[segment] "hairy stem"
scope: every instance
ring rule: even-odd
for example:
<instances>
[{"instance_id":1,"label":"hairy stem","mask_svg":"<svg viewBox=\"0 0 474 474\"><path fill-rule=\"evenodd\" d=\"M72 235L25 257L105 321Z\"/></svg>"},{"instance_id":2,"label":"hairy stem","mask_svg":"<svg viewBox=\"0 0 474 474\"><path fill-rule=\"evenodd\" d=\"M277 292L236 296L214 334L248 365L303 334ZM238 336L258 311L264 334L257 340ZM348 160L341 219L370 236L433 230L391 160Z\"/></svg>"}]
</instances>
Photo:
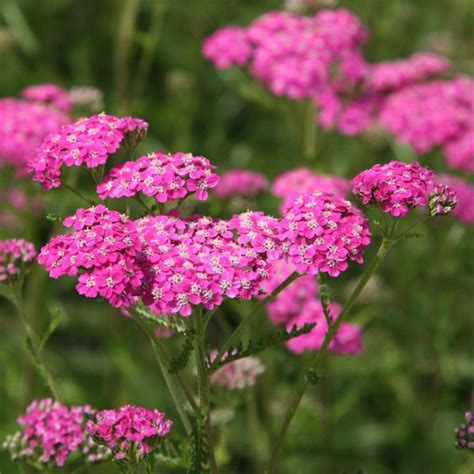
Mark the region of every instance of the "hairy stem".
<instances>
[{"instance_id":1,"label":"hairy stem","mask_svg":"<svg viewBox=\"0 0 474 474\"><path fill-rule=\"evenodd\" d=\"M200 405L200 412L206 434L206 443L209 454L210 469L212 473L217 473L218 471L214 453L212 430L210 415L210 396L209 373L206 366L205 341L205 329L202 312L198 312L195 316L195 329L196 333L194 343L198 376L198 386Z\"/></svg>"},{"instance_id":2,"label":"hairy stem","mask_svg":"<svg viewBox=\"0 0 474 474\"><path fill-rule=\"evenodd\" d=\"M30 349L32 353L33 363L37 366L40 373L43 377L50 390L55 400L60 401L62 400L61 392L45 358L43 348L40 339L36 333L34 328L23 305L21 296L19 290L18 290L12 299L28 338L29 339Z\"/></svg>"},{"instance_id":3,"label":"hairy stem","mask_svg":"<svg viewBox=\"0 0 474 474\"><path fill-rule=\"evenodd\" d=\"M294 281L302 275L294 272L284 281L269 295L259 302L258 306L254 310L248 314L231 335L224 343L220 349L214 361L217 365L222 358L229 349L242 334L250 323L265 307L269 303L282 291Z\"/></svg>"},{"instance_id":4,"label":"hairy stem","mask_svg":"<svg viewBox=\"0 0 474 474\"><path fill-rule=\"evenodd\" d=\"M350 311L373 274L374 274L381 262L393 243L393 241L384 237L378 250L375 256L363 274L336 321L330 326L321 348L314 356L310 364L310 370L316 371L320 366L326 355L329 345L334 338L338 329ZM309 383L308 377L305 378L296 391L295 395L287 409L282 426L273 446L271 457L266 471L265 472L269 474L274 472L279 453L284 441L289 427L298 408Z\"/></svg>"}]
</instances>

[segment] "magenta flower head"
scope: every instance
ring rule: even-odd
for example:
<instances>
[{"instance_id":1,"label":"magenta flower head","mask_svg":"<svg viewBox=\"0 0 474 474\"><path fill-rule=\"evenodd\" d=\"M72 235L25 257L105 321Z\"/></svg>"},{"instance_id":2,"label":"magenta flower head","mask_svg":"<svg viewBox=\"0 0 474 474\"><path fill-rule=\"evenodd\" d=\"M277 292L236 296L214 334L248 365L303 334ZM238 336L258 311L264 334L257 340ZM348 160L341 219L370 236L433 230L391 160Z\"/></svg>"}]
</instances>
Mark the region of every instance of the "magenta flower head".
<instances>
[{"instance_id":1,"label":"magenta flower head","mask_svg":"<svg viewBox=\"0 0 474 474\"><path fill-rule=\"evenodd\" d=\"M21 427L21 431L7 438L3 446L10 451L13 459L24 461L34 465L42 464L46 467L63 467L72 456L82 455L89 462L104 460L109 456L108 450L97 446L91 439L86 430L86 421L96 412L89 406L74 406L69 408L51 399L40 399L32 402L27 408L26 413L18 418L18 423Z\"/></svg>"},{"instance_id":2,"label":"magenta flower head","mask_svg":"<svg viewBox=\"0 0 474 474\"><path fill-rule=\"evenodd\" d=\"M33 158L28 163L29 171L33 173L33 180L39 182L46 191L60 186L61 182L62 166L80 166L84 165L89 168L95 168L105 165L109 156L117 151L122 144L132 146L138 139L143 137L148 124L140 119L128 117L120 118L105 114L101 114L86 118L82 118L70 125L64 126L48 135L34 154Z\"/></svg>"},{"instance_id":3,"label":"magenta flower head","mask_svg":"<svg viewBox=\"0 0 474 474\"><path fill-rule=\"evenodd\" d=\"M234 169L223 174L219 183L214 191L215 195L220 198L228 198L233 196L252 197L264 192L268 187L269 183L265 175L256 172L245 170Z\"/></svg>"},{"instance_id":4,"label":"magenta flower head","mask_svg":"<svg viewBox=\"0 0 474 474\"><path fill-rule=\"evenodd\" d=\"M185 198L189 195L195 193L198 200L206 200L208 196L208 189L215 187L219 181L219 177L215 172L215 167L206 158L183 153L167 154L159 152L141 157L134 161L129 161L112 169L104 181L96 189L101 199L111 198L132 197L139 193L152 197L159 203L173 202Z\"/></svg>"},{"instance_id":5,"label":"magenta flower head","mask_svg":"<svg viewBox=\"0 0 474 474\"><path fill-rule=\"evenodd\" d=\"M474 412L465 412L465 423L461 424L459 427L454 430L456 438L455 446L460 449L465 449L474 452Z\"/></svg>"},{"instance_id":6,"label":"magenta flower head","mask_svg":"<svg viewBox=\"0 0 474 474\"><path fill-rule=\"evenodd\" d=\"M53 107L63 112L68 113L71 111L73 104L68 92L64 89L54 84L47 84L39 84L31 86L22 90L21 94L24 99L31 101L39 102Z\"/></svg>"},{"instance_id":7,"label":"magenta flower head","mask_svg":"<svg viewBox=\"0 0 474 474\"><path fill-rule=\"evenodd\" d=\"M370 242L370 232L367 219L363 217L362 213L348 201L330 194L316 191L310 194L303 194L289 203L279 225L279 232L283 250L287 257L288 261L294 264L297 271L303 273L316 274L321 271L335 278L348 268L348 261L363 262L363 253L365 248Z\"/></svg>"},{"instance_id":8,"label":"magenta flower head","mask_svg":"<svg viewBox=\"0 0 474 474\"><path fill-rule=\"evenodd\" d=\"M124 463L134 465L139 463L151 453L170 432L173 422L165 419L165 414L157 410L151 410L131 405L126 405L117 410L110 409L97 412L95 419L87 421L87 430L97 444L105 446L111 450L115 459Z\"/></svg>"},{"instance_id":9,"label":"magenta flower head","mask_svg":"<svg viewBox=\"0 0 474 474\"><path fill-rule=\"evenodd\" d=\"M313 323L317 325L308 333L289 340L286 344L291 351L297 354L307 351L316 351L321 348L328 331L328 327L321 303L317 300L313 299L306 302L303 306L300 313L286 324L287 330L291 330L294 327L301 328L304 324ZM335 337L329 345L328 350L336 353L348 355L359 355L363 353L363 348L360 327L355 324L343 322L340 326ZM339 315L341 308L337 303L330 303L329 309L333 322Z\"/></svg>"},{"instance_id":10,"label":"magenta flower head","mask_svg":"<svg viewBox=\"0 0 474 474\"><path fill-rule=\"evenodd\" d=\"M211 385L223 387L228 390L242 390L255 385L259 376L264 373L265 367L260 358L252 356L231 362L219 369L211 376L210 381ZM218 353L215 350L211 355L210 360L212 363ZM225 355L222 360L225 361Z\"/></svg>"},{"instance_id":11,"label":"magenta flower head","mask_svg":"<svg viewBox=\"0 0 474 474\"><path fill-rule=\"evenodd\" d=\"M352 181L354 194L365 204L376 205L384 212L389 213L395 217L402 217L408 214L409 210L416 207L429 207L433 215L444 214L448 213L455 205L455 196L446 188L435 188L435 173L428 168L421 166L418 162L408 163L392 161L384 165L378 164L358 174Z\"/></svg>"},{"instance_id":12,"label":"magenta flower head","mask_svg":"<svg viewBox=\"0 0 474 474\"><path fill-rule=\"evenodd\" d=\"M252 53L252 50L247 35L246 30L237 26L229 26L219 30L205 40L202 49L202 53L204 57L212 61L214 65L217 69L226 69L233 65L244 66L248 61Z\"/></svg>"},{"instance_id":13,"label":"magenta flower head","mask_svg":"<svg viewBox=\"0 0 474 474\"><path fill-rule=\"evenodd\" d=\"M468 225L474 225L474 187L466 181L458 177L447 175L439 175L436 180L437 183L448 185L451 190L456 194L457 199L457 203L452 213L462 223Z\"/></svg>"},{"instance_id":14,"label":"magenta flower head","mask_svg":"<svg viewBox=\"0 0 474 474\"><path fill-rule=\"evenodd\" d=\"M6 240L0 240L0 282L9 283L16 281L23 276L27 270L29 265L33 262L36 256L36 251L34 245L31 243L22 239L10 239Z\"/></svg>"},{"instance_id":15,"label":"magenta flower head","mask_svg":"<svg viewBox=\"0 0 474 474\"><path fill-rule=\"evenodd\" d=\"M70 122L70 118L59 111L40 103L36 103L10 98L2 98L0 102L0 168L7 166L13 167L19 177L27 176L27 163L34 151L48 134L59 127Z\"/></svg>"}]
</instances>

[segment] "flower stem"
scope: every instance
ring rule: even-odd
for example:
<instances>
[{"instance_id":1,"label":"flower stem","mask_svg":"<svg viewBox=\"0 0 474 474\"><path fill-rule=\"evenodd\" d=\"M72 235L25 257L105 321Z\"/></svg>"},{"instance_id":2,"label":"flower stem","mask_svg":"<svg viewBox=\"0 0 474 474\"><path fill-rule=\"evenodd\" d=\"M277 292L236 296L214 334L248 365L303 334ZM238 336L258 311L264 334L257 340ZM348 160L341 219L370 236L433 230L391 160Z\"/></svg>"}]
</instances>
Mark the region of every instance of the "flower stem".
<instances>
[{"instance_id":1,"label":"flower stem","mask_svg":"<svg viewBox=\"0 0 474 474\"><path fill-rule=\"evenodd\" d=\"M331 325L320 349L314 356L310 364L310 370L316 371L319 367L327 353L328 347L335 336L339 327L350 311L373 274L374 274L381 262L393 243L393 241L384 237L378 250L375 256L365 271L344 307L336 321ZM274 444L271 456L266 472L268 474L275 472L275 468L279 453L285 439L288 429L301 401L309 383L308 376L303 380L288 408L280 431Z\"/></svg>"},{"instance_id":2,"label":"flower stem","mask_svg":"<svg viewBox=\"0 0 474 474\"><path fill-rule=\"evenodd\" d=\"M154 213L150 207L143 201L141 197L137 194L135 197L138 203L139 202L150 214L154 214Z\"/></svg>"},{"instance_id":3,"label":"flower stem","mask_svg":"<svg viewBox=\"0 0 474 474\"><path fill-rule=\"evenodd\" d=\"M213 363L217 365L222 358L236 340L242 335L246 328L253 319L256 316L264 309L266 305L272 301L276 296L294 281L301 276L299 273L293 272L288 278L281 283L278 287L274 289L272 293L259 302L258 306L253 311L249 313L224 343L220 349Z\"/></svg>"},{"instance_id":4,"label":"flower stem","mask_svg":"<svg viewBox=\"0 0 474 474\"><path fill-rule=\"evenodd\" d=\"M92 206L96 205L94 201L89 199L86 197L80 192L72 186L64 182L61 185L76 195L88 204L88 205Z\"/></svg>"},{"instance_id":5,"label":"flower stem","mask_svg":"<svg viewBox=\"0 0 474 474\"><path fill-rule=\"evenodd\" d=\"M169 373L168 369L170 365L168 356L161 343L152 330L132 309L131 313L135 321L142 330L149 338L153 348L155 356L166 384L168 388L181 420L185 428L187 434L190 435L192 431L192 427L188 416L183 407L182 401L178 391L177 383ZM187 399L193 408L196 406L193 398L188 390L180 376L176 376L176 378Z\"/></svg>"},{"instance_id":6,"label":"flower stem","mask_svg":"<svg viewBox=\"0 0 474 474\"><path fill-rule=\"evenodd\" d=\"M316 112L315 107L311 100L306 102L308 103L303 103L303 117L302 140L302 156L305 161L311 161L315 158L316 150L316 129L317 131Z\"/></svg>"},{"instance_id":7,"label":"flower stem","mask_svg":"<svg viewBox=\"0 0 474 474\"><path fill-rule=\"evenodd\" d=\"M23 304L18 290L13 294L12 301L17 311L28 338L29 343L29 347L33 361L49 388L55 400L60 401L62 400L61 392L51 371L45 359L42 344L31 323Z\"/></svg>"},{"instance_id":8,"label":"flower stem","mask_svg":"<svg viewBox=\"0 0 474 474\"><path fill-rule=\"evenodd\" d=\"M196 334L194 340L194 344L198 376L198 386L200 405L200 412L206 434L206 446L209 453L209 457L210 469L212 473L217 473L218 469L214 454L212 430L210 415L210 397L209 372L206 366L205 341L205 329L202 312L198 312L194 317Z\"/></svg>"}]
</instances>

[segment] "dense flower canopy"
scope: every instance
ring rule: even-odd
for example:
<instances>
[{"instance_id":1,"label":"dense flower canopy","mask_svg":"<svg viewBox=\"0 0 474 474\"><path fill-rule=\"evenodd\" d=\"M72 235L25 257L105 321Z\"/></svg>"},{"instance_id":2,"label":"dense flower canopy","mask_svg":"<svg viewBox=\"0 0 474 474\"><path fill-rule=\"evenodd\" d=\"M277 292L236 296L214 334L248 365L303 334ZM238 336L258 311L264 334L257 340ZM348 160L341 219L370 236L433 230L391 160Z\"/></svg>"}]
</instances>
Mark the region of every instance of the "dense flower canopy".
<instances>
[{"instance_id":1,"label":"dense flower canopy","mask_svg":"<svg viewBox=\"0 0 474 474\"><path fill-rule=\"evenodd\" d=\"M220 198L227 198L233 196L254 197L267 189L269 184L265 175L260 173L246 170L235 169L223 174L219 183L214 191L215 195Z\"/></svg>"},{"instance_id":2,"label":"dense flower canopy","mask_svg":"<svg viewBox=\"0 0 474 474\"><path fill-rule=\"evenodd\" d=\"M39 182L45 191L59 187L61 183L62 166L79 166L84 165L88 168L95 168L106 164L108 157L117 151L126 138L133 133L143 136L149 125L142 120L130 117L119 118L111 115L101 114L86 118L82 118L72 124L64 126L48 135L34 154L33 158L28 163L29 171L33 173L33 180Z\"/></svg>"},{"instance_id":3,"label":"dense flower canopy","mask_svg":"<svg viewBox=\"0 0 474 474\"><path fill-rule=\"evenodd\" d=\"M53 107L63 112L68 113L71 111L73 104L68 92L59 86L47 83L45 84L37 84L23 89L21 94L24 99L51 105Z\"/></svg>"}]
</instances>

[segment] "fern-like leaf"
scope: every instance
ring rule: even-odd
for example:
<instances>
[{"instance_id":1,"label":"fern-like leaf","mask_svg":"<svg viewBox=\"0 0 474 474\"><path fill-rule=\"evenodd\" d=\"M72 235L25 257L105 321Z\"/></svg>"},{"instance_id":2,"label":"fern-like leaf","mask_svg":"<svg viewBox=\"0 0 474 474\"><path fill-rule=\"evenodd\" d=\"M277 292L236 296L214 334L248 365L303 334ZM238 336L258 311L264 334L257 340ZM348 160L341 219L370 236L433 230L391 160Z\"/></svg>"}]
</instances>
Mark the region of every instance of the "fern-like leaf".
<instances>
[{"instance_id":1,"label":"fern-like leaf","mask_svg":"<svg viewBox=\"0 0 474 474\"><path fill-rule=\"evenodd\" d=\"M186 333L186 327L184 322L182 318L172 315L158 315L151 312L148 308L140 306L133 308L142 318L156 325L170 329L171 329L179 333Z\"/></svg>"},{"instance_id":2,"label":"fern-like leaf","mask_svg":"<svg viewBox=\"0 0 474 474\"><path fill-rule=\"evenodd\" d=\"M319 272L317 276L318 286L319 286L320 300L323 310L323 311L328 327L330 327L333 321L329 306L330 304L330 298L329 291L327 285L327 277L324 273Z\"/></svg>"},{"instance_id":3,"label":"fern-like leaf","mask_svg":"<svg viewBox=\"0 0 474 474\"><path fill-rule=\"evenodd\" d=\"M185 335L185 340L182 345L176 357L171 358L169 372L171 375L176 374L185 368L189 360L192 351L195 334L195 330L189 330Z\"/></svg>"},{"instance_id":4,"label":"fern-like leaf","mask_svg":"<svg viewBox=\"0 0 474 474\"><path fill-rule=\"evenodd\" d=\"M209 471L209 451L207 445L206 437L203 420L198 417L195 421L195 425L191 437L190 465L187 474L202 474Z\"/></svg>"},{"instance_id":5,"label":"fern-like leaf","mask_svg":"<svg viewBox=\"0 0 474 474\"><path fill-rule=\"evenodd\" d=\"M219 360L216 359L209 364L209 369L211 373L216 371L227 364L246 357L256 354L265 350L270 347L310 332L316 325L316 323L307 323L298 328L295 324L289 332L283 328L279 329L275 333L261 337L255 342L250 339L246 346L240 341L237 345L230 347L227 353Z\"/></svg>"}]
</instances>

